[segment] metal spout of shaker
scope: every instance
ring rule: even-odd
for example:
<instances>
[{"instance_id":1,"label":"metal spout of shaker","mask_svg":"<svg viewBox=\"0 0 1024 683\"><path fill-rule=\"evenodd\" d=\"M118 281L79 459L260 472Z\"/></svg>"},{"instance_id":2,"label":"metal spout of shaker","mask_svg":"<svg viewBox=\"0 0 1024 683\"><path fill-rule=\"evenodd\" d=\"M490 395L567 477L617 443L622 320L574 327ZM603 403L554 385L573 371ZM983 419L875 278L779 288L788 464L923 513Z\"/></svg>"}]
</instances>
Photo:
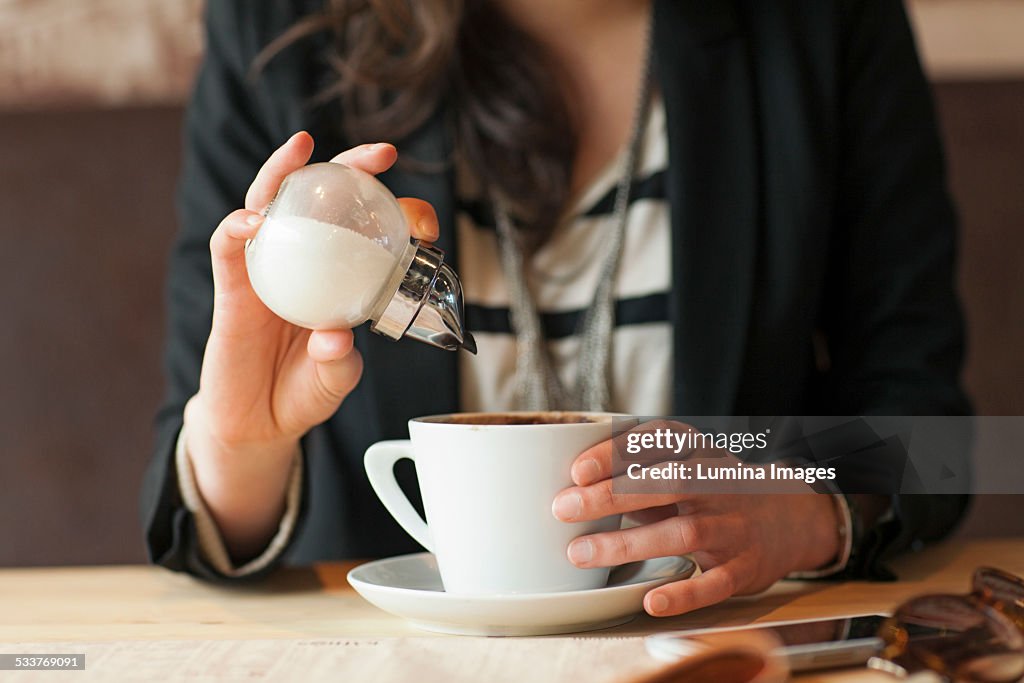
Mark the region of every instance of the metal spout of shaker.
<instances>
[{"instance_id":1,"label":"metal spout of shaker","mask_svg":"<svg viewBox=\"0 0 1024 683\"><path fill-rule=\"evenodd\" d=\"M461 282L453 269L444 262L444 252L437 248L418 244L410 264L396 292L371 327L372 331L395 340L404 336L450 351L462 348L475 355L477 349L474 338L465 328L463 299Z\"/></svg>"}]
</instances>

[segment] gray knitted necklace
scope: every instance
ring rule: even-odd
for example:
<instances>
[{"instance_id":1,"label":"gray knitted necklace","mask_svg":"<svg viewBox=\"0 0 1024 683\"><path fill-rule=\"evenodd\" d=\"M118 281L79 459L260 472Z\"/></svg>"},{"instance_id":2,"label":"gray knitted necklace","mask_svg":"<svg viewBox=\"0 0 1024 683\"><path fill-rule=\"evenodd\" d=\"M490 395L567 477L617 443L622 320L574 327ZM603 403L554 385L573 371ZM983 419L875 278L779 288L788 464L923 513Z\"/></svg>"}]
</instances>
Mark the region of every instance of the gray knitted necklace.
<instances>
[{"instance_id":1,"label":"gray knitted necklace","mask_svg":"<svg viewBox=\"0 0 1024 683\"><path fill-rule=\"evenodd\" d=\"M648 24L641 84L629 141L620 177L617 183L612 217L613 227L594 297L580 320L577 331L580 342L576 382L571 392L564 386L554 369L552 359L546 344L536 304L526 280L523 252L507 206L502 198L492 196L500 256L510 295L510 322L516 338L516 383L520 405L527 410L568 409L602 411L610 408L610 359L614 318L614 288L624 242L631 188L640 154L651 100L651 28Z\"/></svg>"}]
</instances>

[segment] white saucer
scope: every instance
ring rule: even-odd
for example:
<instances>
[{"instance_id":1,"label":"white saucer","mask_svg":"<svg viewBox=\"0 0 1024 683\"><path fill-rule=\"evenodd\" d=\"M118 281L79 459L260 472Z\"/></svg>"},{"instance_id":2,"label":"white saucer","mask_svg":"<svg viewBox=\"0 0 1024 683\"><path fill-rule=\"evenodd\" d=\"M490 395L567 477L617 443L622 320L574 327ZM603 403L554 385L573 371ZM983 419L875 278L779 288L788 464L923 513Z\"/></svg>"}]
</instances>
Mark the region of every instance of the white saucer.
<instances>
[{"instance_id":1,"label":"white saucer","mask_svg":"<svg viewBox=\"0 0 1024 683\"><path fill-rule=\"evenodd\" d=\"M374 561L355 568L347 576L349 582L360 595L379 608L407 620L417 627L428 631L465 635L508 636L546 635L594 630L626 623L642 610L643 597L652 587L691 576L696 568L693 562L683 557L665 557L627 564L613 569L607 586L599 589L553 593L488 596L456 596L444 592L434 556L430 553L418 553Z\"/></svg>"}]
</instances>

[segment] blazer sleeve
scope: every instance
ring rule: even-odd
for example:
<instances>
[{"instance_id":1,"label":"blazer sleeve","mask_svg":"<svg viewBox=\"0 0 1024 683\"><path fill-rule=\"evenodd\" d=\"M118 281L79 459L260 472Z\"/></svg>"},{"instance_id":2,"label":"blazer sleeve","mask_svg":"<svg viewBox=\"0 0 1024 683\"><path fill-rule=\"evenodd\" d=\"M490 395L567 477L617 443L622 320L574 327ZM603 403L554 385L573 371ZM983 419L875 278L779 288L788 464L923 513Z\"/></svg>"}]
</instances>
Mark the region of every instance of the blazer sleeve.
<instances>
[{"instance_id":1,"label":"blazer sleeve","mask_svg":"<svg viewBox=\"0 0 1024 683\"><path fill-rule=\"evenodd\" d=\"M184 404L197 391L203 355L211 324L213 293L209 239L223 217L244 204L246 189L264 161L283 140L265 121L272 116L266 97L247 76L249 65L258 48L255 10L245 8L249 3L211 0L206 8L207 48L184 120L184 158L177 196L180 230L170 258L166 295L167 321L164 360L167 386L165 399L156 419L156 446L142 485L140 513L150 560L174 570L190 572L208 578L223 578L200 554L194 517L182 502L175 465L175 442L182 425Z\"/></svg>"},{"instance_id":2,"label":"blazer sleeve","mask_svg":"<svg viewBox=\"0 0 1024 683\"><path fill-rule=\"evenodd\" d=\"M824 325L831 365L829 381L833 401L848 415L967 415L971 409L959 382L964 342L963 322L955 289L956 216L947 191L943 156L929 88L918 59L910 26L901 0L845 0L841 2L840 87L842 128L836 224L840 227L831 257L830 316ZM942 537L957 523L967 504L967 495L899 495L893 499L893 519L867 531L851 573L882 576L881 561L897 552Z\"/></svg>"}]
</instances>

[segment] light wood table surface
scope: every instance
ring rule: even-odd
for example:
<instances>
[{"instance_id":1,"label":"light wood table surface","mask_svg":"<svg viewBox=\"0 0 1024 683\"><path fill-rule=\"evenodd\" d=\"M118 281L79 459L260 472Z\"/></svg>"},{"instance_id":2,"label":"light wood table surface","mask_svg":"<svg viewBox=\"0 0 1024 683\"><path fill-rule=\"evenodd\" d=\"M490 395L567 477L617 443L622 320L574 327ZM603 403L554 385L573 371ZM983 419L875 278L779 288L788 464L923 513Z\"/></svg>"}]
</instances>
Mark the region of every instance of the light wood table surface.
<instances>
[{"instance_id":1,"label":"light wood table surface","mask_svg":"<svg viewBox=\"0 0 1024 683\"><path fill-rule=\"evenodd\" d=\"M136 566L0 569L0 642L6 647L16 643L202 640L358 639L416 638L419 643L428 638L459 639L451 636L431 636L368 604L349 587L344 576L355 563L325 563L306 569L283 569L258 585L215 586L155 567ZM893 565L901 580L890 583L781 582L762 595L740 598L684 616L656 620L645 615L617 628L582 635L573 641L583 643L591 639L636 640L658 630L729 625L772 620L813 618L890 610L902 600L924 592L967 592L973 568L987 563L1024 575L1024 538L950 542L902 558ZM838 680L868 675L864 670L812 677L807 680ZM485 644L523 639L472 639Z\"/></svg>"}]
</instances>

